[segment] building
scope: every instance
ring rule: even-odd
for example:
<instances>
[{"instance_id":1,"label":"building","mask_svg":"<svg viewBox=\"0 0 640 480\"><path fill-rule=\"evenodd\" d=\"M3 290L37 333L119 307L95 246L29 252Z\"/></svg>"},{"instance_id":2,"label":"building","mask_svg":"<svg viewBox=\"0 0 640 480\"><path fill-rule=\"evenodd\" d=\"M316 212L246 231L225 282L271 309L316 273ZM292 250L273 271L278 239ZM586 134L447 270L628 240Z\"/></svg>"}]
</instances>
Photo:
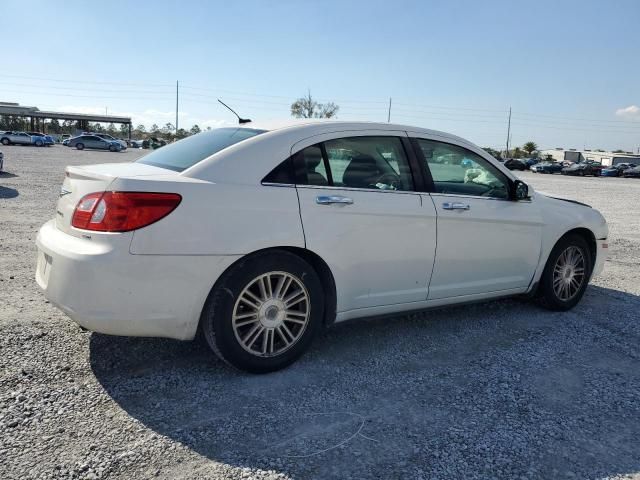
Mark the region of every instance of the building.
<instances>
[{"instance_id":1,"label":"building","mask_svg":"<svg viewBox=\"0 0 640 480\"><path fill-rule=\"evenodd\" d=\"M594 161L600 163L605 166L615 165L621 163L631 163L640 164L640 154L633 154L632 152L618 153L596 150L582 150L557 148L539 151L540 157L544 159L550 157L556 161L566 161L577 162Z\"/></svg>"},{"instance_id":2,"label":"building","mask_svg":"<svg viewBox=\"0 0 640 480\"><path fill-rule=\"evenodd\" d=\"M76 122L78 130L87 130L89 122L123 124L128 125L129 139L131 138L131 118L117 116L84 114L68 112L41 111L37 107L21 106L17 103L5 102L0 102L0 115L11 117L29 118L30 130L46 131L46 119L53 120L70 120Z\"/></svg>"}]
</instances>

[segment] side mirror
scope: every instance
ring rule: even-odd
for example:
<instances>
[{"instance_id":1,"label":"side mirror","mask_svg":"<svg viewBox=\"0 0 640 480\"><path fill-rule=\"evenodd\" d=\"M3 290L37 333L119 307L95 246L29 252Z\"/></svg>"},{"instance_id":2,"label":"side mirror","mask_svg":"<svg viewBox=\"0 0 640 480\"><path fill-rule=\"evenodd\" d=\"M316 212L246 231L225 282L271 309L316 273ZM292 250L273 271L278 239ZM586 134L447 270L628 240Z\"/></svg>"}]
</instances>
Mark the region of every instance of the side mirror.
<instances>
[{"instance_id":1,"label":"side mirror","mask_svg":"<svg viewBox=\"0 0 640 480\"><path fill-rule=\"evenodd\" d=\"M529 198L529 188L527 184L517 179L514 183L514 199L517 201L524 200Z\"/></svg>"}]
</instances>

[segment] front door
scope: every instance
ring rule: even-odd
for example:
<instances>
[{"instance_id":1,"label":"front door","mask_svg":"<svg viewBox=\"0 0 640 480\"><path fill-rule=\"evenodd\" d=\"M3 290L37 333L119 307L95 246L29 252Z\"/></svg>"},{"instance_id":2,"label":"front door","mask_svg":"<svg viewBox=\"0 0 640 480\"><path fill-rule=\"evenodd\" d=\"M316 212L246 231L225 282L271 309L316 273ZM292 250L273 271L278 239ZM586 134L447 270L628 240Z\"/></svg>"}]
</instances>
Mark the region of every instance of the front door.
<instances>
[{"instance_id":1,"label":"front door","mask_svg":"<svg viewBox=\"0 0 640 480\"><path fill-rule=\"evenodd\" d=\"M415 143L427 173L433 180L434 192L425 196L437 211L438 231L436 259L429 289L429 299L438 299L521 289L528 288L538 264L541 246L542 220L536 205L529 201L513 201L509 199L509 182L506 176L487 159L461 146L429 139L417 139Z\"/></svg>"},{"instance_id":2,"label":"front door","mask_svg":"<svg viewBox=\"0 0 640 480\"><path fill-rule=\"evenodd\" d=\"M326 261L334 274L337 292L337 311L342 312L362 308L422 301L426 300L428 284L433 265L436 239L435 210L430 201L424 203L420 194L415 191L405 146L399 135L390 137L389 132L372 133L355 132L338 138L328 138L300 150L294 156L301 213L307 248L316 253Z\"/></svg>"}]
</instances>

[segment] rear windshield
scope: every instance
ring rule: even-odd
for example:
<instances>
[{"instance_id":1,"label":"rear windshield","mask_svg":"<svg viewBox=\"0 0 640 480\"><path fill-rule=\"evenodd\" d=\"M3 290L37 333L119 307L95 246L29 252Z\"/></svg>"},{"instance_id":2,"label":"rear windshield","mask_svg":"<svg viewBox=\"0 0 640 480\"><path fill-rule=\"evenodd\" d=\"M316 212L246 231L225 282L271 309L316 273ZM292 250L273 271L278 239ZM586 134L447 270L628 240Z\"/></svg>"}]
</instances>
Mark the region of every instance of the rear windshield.
<instances>
[{"instance_id":1,"label":"rear windshield","mask_svg":"<svg viewBox=\"0 0 640 480\"><path fill-rule=\"evenodd\" d=\"M162 147L137 160L137 163L147 164L180 172L190 167L225 148L264 132L264 130L231 127L233 128L220 128L200 133L189 137L172 144Z\"/></svg>"}]
</instances>

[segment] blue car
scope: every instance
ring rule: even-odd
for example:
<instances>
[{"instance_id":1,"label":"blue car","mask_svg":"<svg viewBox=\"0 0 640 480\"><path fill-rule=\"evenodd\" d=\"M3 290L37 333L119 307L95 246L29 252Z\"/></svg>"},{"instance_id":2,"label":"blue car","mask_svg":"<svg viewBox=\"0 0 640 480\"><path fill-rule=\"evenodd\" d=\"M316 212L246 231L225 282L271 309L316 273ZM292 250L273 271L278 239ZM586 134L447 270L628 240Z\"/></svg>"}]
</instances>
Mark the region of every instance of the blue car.
<instances>
[{"instance_id":1,"label":"blue car","mask_svg":"<svg viewBox=\"0 0 640 480\"><path fill-rule=\"evenodd\" d=\"M538 158L527 158L523 160L527 169L531 169L532 166L540 162L541 160Z\"/></svg>"},{"instance_id":2,"label":"blue car","mask_svg":"<svg viewBox=\"0 0 640 480\"><path fill-rule=\"evenodd\" d=\"M560 173L564 167L563 163L553 162L542 162L533 165L529 168L532 172L553 174L554 173Z\"/></svg>"},{"instance_id":3,"label":"blue car","mask_svg":"<svg viewBox=\"0 0 640 480\"><path fill-rule=\"evenodd\" d=\"M601 173L602 176L613 177L619 177L623 176L624 171L634 167L637 165L630 163L621 163L609 167L602 170Z\"/></svg>"},{"instance_id":4,"label":"blue car","mask_svg":"<svg viewBox=\"0 0 640 480\"><path fill-rule=\"evenodd\" d=\"M50 146L55 144L55 140L51 136L38 132L27 132L32 138L32 143L38 146Z\"/></svg>"}]
</instances>

